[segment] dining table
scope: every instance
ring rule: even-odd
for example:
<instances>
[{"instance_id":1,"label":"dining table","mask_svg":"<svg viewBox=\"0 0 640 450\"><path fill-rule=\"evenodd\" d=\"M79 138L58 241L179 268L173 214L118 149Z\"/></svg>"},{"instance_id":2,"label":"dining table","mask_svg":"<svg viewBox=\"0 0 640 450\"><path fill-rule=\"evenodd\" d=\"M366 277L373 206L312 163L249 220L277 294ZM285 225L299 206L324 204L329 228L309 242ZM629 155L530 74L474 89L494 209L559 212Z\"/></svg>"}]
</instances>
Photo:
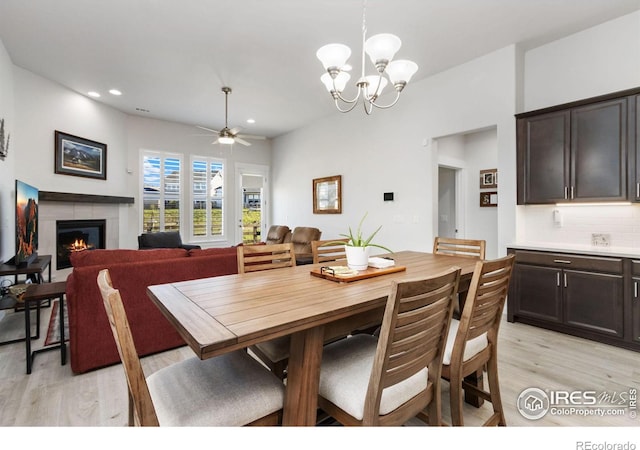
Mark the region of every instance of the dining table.
<instances>
[{"instance_id":1,"label":"dining table","mask_svg":"<svg viewBox=\"0 0 640 450\"><path fill-rule=\"evenodd\" d=\"M443 255L414 251L402 251L380 256L393 258L398 271L355 281L342 282L313 275L323 265L346 265L344 261L312 265L306 265L207 278L149 286L146 292L198 357L203 360L229 352L246 349L252 345L286 335L290 335L290 347L282 425L312 426L316 424L319 377L323 346L327 342L346 336L356 330L381 324L392 281L401 282L434 276L452 267L461 267L460 293L468 288L477 260L469 257Z\"/></svg>"}]
</instances>

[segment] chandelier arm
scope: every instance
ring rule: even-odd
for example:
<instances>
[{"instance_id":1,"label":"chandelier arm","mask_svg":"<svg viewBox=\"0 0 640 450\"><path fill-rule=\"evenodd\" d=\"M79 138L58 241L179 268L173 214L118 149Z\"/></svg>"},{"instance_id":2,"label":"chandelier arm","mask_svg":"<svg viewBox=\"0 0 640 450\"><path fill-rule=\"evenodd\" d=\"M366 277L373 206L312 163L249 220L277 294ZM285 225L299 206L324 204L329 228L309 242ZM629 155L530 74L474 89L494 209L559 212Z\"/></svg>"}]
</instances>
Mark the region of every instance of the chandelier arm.
<instances>
[{"instance_id":1,"label":"chandelier arm","mask_svg":"<svg viewBox=\"0 0 640 450\"><path fill-rule=\"evenodd\" d=\"M400 96L400 92L398 91L396 91L396 96L395 100L391 103L387 105L380 105L375 103L375 101L369 101L369 103L377 108L382 109L386 109L391 107L395 105L398 101Z\"/></svg>"},{"instance_id":2,"label":"chandelier arm","mask_svg":"<svg viewBox=\"0 0 640 450\"><path fill-rule=\"evenodd\" d=\"M346 109L342 109L340 106L338 99L339 98L335 98L334 101L335 101L335 105L339 112L343 113L347 113L353 110L356 106L358 104L357 101L350 103L351 106Z\"/></svg>"},{"instance_id":3,"label":"chandelier arm","mask_svg":"<svg viewBox=\"0 0 640 450\"><path fill-rule=\"evenodd\" d=\"M350 100L343 97L340 92L336 91L335 92L337 99L339 99L343 102L349 104L356 104L359 99L360 98L362 89L358 87L358 92L354 98Z\"/></svg>"}]
</instances>

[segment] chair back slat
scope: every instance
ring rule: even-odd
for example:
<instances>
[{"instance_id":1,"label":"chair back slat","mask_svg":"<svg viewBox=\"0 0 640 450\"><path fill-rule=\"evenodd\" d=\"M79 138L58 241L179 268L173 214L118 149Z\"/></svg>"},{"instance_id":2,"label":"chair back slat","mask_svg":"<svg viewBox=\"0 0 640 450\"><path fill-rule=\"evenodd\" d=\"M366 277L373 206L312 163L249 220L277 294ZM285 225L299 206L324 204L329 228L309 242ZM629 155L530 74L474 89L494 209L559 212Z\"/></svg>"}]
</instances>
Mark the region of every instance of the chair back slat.
<instances>
[{"instance_id":1,"label":"chair back slat","mask_svg":"<svg viewBox=\"0 0 640 450\"><path fill-rule=\"evenodd\" d=\"M481 240L461 239L440 237L436 237L434 240L433 253L455 256L461 256L477 258L484 260L486 251L486 240Z\"/></svg>"},{"instance_id":2,"label":"chair back slat","mask_svg":"<svg viewBox=\"0 0 640 450\"><path fill-rule=\"evenodd\" d=\"M104 305L122 364L124 369L129 391L130 404L133 408L133 415L140 426L159 426L158 420L138 354L136 350L126 312L119 291L113 288L108 269L103 269L98 274L97 281L103 300Z\"/></svg>"},{"instance_id":3,"label":"chair back slat","mask_svg":"<svg viewBox=\"0 0 640 450\"><path fill-rule=\"evenodd\" d=\"M456 267L428 279L392 283L391 293L388 298L365 403L365 417L378 413L383 389L410 377L424 369L428 368L429 381L426 390L439 388L442 356L453 308L453 300L457 294L460 275L460 269Z\"/></svg>"},{"instance_id":4,"label":"chair back slat","mask_svg":"<svg viewBox=\"0 0 640 450\"><path fill-rule=\"evenodd\" d=\"M330 261L334 261L342 259L346 259L346 254L344 246L349 240L345 237L344 239L326 240L322 240L312 241L311 244L313 259L314 264L322 263Z\"/></svg>"},{"instance_id":5,"label":"chair back slat","mask_svg":"<svg viewBox=\"0 0 640 450\"><path fill-rule=\"evenodd\" d=\"M456 358L458 353L462 355L467 342L487 332L490 344L497 336L500 324L501 317L508 291L509 284L515 257L510 255L500 259L489 261L479 261L476 266L460 321L460 324L454 345L452 360Z\"/></svg>"},{"instance_id":6,"label":"chair back slat","mask_svg":"<svg viewBox=\"0 0 640 450\"><path fill-rule=\"evenodd\" d=\"M293 243L289 243L264 245L243 245L237 247L238 273L242 274L255 271L259 271L287 267L292 267L296 265L296 261L295 254L293 250Z\"/></svg>"}]
</instances>

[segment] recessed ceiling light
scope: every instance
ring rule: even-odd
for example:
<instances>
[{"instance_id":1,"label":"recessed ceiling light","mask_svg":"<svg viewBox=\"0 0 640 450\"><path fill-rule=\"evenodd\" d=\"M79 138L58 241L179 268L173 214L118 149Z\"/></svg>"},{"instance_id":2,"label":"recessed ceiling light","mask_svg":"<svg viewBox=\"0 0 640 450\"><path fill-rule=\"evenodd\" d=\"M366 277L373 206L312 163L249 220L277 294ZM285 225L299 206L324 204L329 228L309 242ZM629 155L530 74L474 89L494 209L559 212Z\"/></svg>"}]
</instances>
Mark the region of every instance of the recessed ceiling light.
<instances>
[{"instance_id":1,"label":"recessed ceiling light","mask_svg":"<svg viewBox=\"0 0 640 450\"><path fill-rule=\"evenodd\" d=\"M122 92L116 89L113 89L109 90L109 93L115 96L119 96L122 95Z\"/></svg>"},{"instance_id":2,"label":"recessed ceiling light","mask_svg":"<svg viewBox=\"0 0 640 450\"><path fill-rule=\"evenodd\" d=\"M255 119L249 118L251 119L247 119L247 123L252 124L254 124L256 122Z\"/></svg>"},{"instance_id":3,"label":"recessed ceiling light","mask_svg":"<svg viewBox=\"0 0 640 450\"><path fill-rule=\"evenodd\" d=\"M90 91L89 93L88 91L88 95L91 97L98 98L100 97L100 94L99 93L94 91Z\"/></svg>"}]
</instances>

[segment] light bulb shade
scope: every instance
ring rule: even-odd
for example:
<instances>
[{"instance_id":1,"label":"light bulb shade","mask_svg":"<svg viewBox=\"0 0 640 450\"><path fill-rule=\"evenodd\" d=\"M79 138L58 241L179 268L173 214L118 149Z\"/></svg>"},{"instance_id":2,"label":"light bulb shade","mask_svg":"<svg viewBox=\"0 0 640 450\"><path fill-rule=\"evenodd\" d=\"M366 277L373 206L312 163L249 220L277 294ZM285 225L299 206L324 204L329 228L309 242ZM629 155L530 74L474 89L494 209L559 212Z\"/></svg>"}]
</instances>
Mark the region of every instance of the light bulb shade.
<instances>
[{"instance_id":1,"label":"light bulb shade","mask_svg":"<svg viewBox=\"0 0 640 450\"><path fill-rule=\"evenodd\" d=\"M401 47L401 40L393 34L384 33L375 35L367 39L364 45L365 50L374 65L381 60L391 61L396 53Z\"/></svg>"},{"instance_id":2,"label":"light bulb shade","mask_svg":"<svg viewBox=\"0 0 640 450\"><path fill-rule=\"evenodd\" d=\"M383 90L388 83L387 78L376 75L372 75L370 76L366 76L365 78L369 84L368 85L366 94L369 98L375 95L376 97L380 96Z\"/></svg>"},{"instance_id":3,"label":"light bulb shade","mask_svg":"<svg viewBox=\"0 0 640 450\"><path fill-rule=\"evenodd\" d=\"M408 83L413 75L417 72L418 68L417 64L412 61L406 60L397 60L393 61L387 66L385 71L394 86L396 83L403 82Z\"/></svg>"},{"instance_id":4,"label":"light bulb shade","mask_svg":"<svg viewBox=\"0 0 640 450\"><path fill-rule=\"evenodd\" d=\"M346 63L351 54L351 50L348 46L341 44L337 44L328 44L322 47L317 51L316 55L323 65L326 70L330 68L342 68Z\"/></svg>"},{"instance_id":5,"label":"light bulb shade","mask_svg":"<svg viewBox=\"0 0 640 450\"><path fill-rule=\"evenodd\" d=\"M235 139L233 137L223 136L221 137L219 137L218 142L221 144L233 144L235 143Z\"/></svg>"},{"instance_id":6,"label":"light bulb shade","mask_svg":"<svg viewBox=\"0 0 640 450\"><path fill-rule=\"evenodd\" d=\"M342 92L345 88L346 84L350 78L349 74L345 72L339 72L334 80L329 73L326 73L321 76L321 80L329 92L334 91L338 92Z\"/></svg>"}]
</instances>

